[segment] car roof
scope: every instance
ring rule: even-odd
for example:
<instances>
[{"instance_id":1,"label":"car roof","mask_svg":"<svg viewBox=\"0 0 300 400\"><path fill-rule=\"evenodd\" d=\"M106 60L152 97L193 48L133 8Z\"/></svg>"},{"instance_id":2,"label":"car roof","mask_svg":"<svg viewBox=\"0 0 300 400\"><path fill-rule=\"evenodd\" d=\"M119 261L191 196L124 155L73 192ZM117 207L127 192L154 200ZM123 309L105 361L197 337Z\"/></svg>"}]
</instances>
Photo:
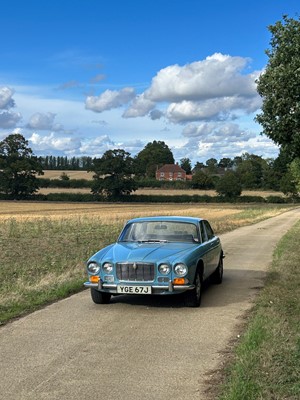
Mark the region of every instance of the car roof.
<instances>
[{"instance_id":1,"label":"car roof","mask_svg":"<svg viewBox=\"0 0 300 400\"><path fill-rule=\"evenodd\" d=\"M168 222L181 222L192 223L194 224L199 222L202 218L191 217L185 216L156 216L152 217L148 216L150 217L145 217L135 218L128 221L126 222L128 223L141 222L149 222L153 221L154 222L163 221Z\"/></svg>"}]
</instances>

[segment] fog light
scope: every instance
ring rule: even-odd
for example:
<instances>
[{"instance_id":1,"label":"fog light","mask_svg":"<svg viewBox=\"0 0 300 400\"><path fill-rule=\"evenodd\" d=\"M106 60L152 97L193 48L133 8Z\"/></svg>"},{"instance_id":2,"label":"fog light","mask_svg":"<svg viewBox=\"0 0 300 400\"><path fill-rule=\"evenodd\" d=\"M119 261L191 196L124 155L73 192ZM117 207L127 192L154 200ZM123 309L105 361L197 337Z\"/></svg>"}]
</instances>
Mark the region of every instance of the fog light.
<instances>
[{"instance_id":1,"label":"fog light","mask_svg":"<svg viewBox=\"0 0 300 400\"><path fill-rule=\"evenodd\" d=\"M94 283L98 283L100 279L100 277L98 276L90 276L89 279L90 282Z\"/></svg>"},{"instance_id":2,"label":"fog light","mask_svg":"<svg viewBox=\"0 0 300 400\"><path fill-rule=\"evenodd\" d=\"M161 282L165 283L168 283L169 282L169 278L167 277L158 277L158 282L163 283Z\"/></svg>"},{"instance_id":3,"label":"fog light","mask_svg":"<svg viewBox=\"0 0 300 400\"><path fill-rule=\"evenodd\" d=\"M109 275L105 275L103 280L107 282L114 282L114 276Z\"/></svg>"},{"instance_id":4,"label":"fog light","mask_svg":"<svg viewBox=\"0 0 300 400\"><path fill-rule=\"evenodd\" d=\"M186 282L185 278L176 278L173 280L173 284L178 285L184 285Z\"/></svg>"}]
</instances>

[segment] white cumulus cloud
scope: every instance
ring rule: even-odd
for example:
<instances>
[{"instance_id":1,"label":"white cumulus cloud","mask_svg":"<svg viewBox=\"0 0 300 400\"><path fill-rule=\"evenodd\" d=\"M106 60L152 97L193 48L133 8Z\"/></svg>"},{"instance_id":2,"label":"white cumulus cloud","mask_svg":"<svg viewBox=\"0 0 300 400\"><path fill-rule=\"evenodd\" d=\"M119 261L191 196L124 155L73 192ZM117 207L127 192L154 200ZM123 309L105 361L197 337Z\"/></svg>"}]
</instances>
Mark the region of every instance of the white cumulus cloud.
<instances>
[{"instance_id":1,"label":"white cumulus cloud","mask_svg":"<svg viewBox=\"0 0 300 400\"><path fill-rule=\"evenodd\" d=\"M147 115L155 106L155 102L145 98L144 94L141 95L136 97L132 102L130 106L123 114L123 118L128 118L139 117Z\"/></svg>"},{"instance_id":2,"label":"white cumulus cloud","mask_svg":"<svg viewBox=\"0 0 300 400\"><path fill-rule=\"evenodd\" d=\"M212 122L210 123L190 124L185 127L183 131L183 136L191 138L198 138L202 141L207 143L219 141L228 141L232 142L238 140L243 141L247 141L252 138L256 136L255 133L241 129L238 124L230 122Z\"/></svg>"},{"instance_id":3,"label":"white cumulus cloud","mask_svg":"<svg viewBox=\"0 0 300 400\"><path fill-rule=\"evenodd\" d=\"M55 118L56 114L50 112L44 113L37 112L31 116L28 123L26 127L30 129L41 130L49 130L58 131L63 129L62 125L60 124L54 123Z\"/></svg>"},{"instance_id":4,"label":"white cumulus cloud","mask_svg":"<svg viewBox=\"0 0 300 400\"><path fill-rule=\"evenodd\" d=\"M14 93L14 90L8 87L3 86L1 87L0 88L0 109L8 109L12 107L14 107L15 103L12 97Z\"/></svg>"},{"instance_id":5,"label":"white cumulus cloud","mask_svg":"<svg viewBox=\"0 0 300 400\"><path fill-rule=\"evenodd\" d=\"M210 120L223 120L236 118L235 113L237 110L247 114L251 113L258 109L261 104L261 100L258 96L253 98L249 97L244 98L237 96L230 97L225 97L210 99L202 101L183 101L179 103L172 103L167 107L166 116L171 122L178 123L184 123L193 121Z\"/></svg>"},{"instance_id":6,"label":"white cumulus cloud","mask_svg":"<svg viewBox=\"0 0 300 400\"><path fill-rule=\"evenodd\" d=\"M14 128L19 121L20 121L22 117L20 113L16 113L9 111L2 111L4 112L0 112L0 128L5 129L10 128Z\"/></svg>"},{"instance_id":7,"label":"white cumulus cloud","mask_svg":"<svg viewBox=\"0 0 300 400\"><path fill-rule=\"evenodd\" d=\"M129 103L135 96L135 92L133 88L128 87L122 89L119 91L105 90L101 95L97 96L87 96L85 104L85 108L95 112L101 113L101 112L122 106Z\"/></svg>"},{"instance_id":8,"label":"white cumulus cloud","mask_svg":"<svg viewBox=\"0 0 300 400\"><path fill-rule=\"evenodd\" d=\"M238 95L243 96L252 96L256 94L255 77L258 74L242 74L242 71L246 66L249 60L245 58L226 55L215 53L204 60L191 63L184 66L174 65L170 66L159 71L157 75L152 79L152 83L149 89L145 93L145 97L153 101L160 102L166 101L169 102L180 102L184 100L193 100L197 101L219 97L225 97Z\"/></svg>"},{"instance_id":9,"label":"white cumulus cloud","mask_svg":"<svg viewBox=\"0 0 300 400\"><path fill-rule=\"evenodd\" d=\"M256 90L255 80L259 76L259 72L245 73L244 71L250 62L248 58L236 57L216 53L203 60L187 64L183 66L172 65L160 70L152 80L150 87L134 99L129 107L124 113L123 117L133 117L149 115L152 120L157 119L164 115L171 122L177 124L185 124L194 121L231 120L236 118L236 113L245 114L253 113L261 107L261 99ZM160 110L160 114L155 112L157 103L161 104ZM165 110L161 110L165 106Z\"/></svg>"},{"instance_id":10,"label":"white cumulus cloud","mask_svg":"<svg viewBox=\"0 0 300 400\"><path fill-rule=\"evenodd\" d=\"M93 156L94 157L101 157L105 151L106 151L115 147L115 142L110 139L108 135L103 135L95 138L88 139L84 140L80 147L80 152L84 154Z\"/></svg>"},{"instance_id":11,"label":"white cumulus cloud","mask_svg":"<svg viewBox=\"0 0 300 400\"><path fill-rule=\"evenodd\" d=\"M29 139L35 150L44 151L50 153L53 151L59 151L68 152L79 149L81 145L81 141L78 139L70 137L57 137L53 132L49 135L43 136L34 132Z\"/></svg>"},{"instance_id":12,"label":"white cumulus cloud","mask_svg":"<svg viewBox=\"0 0 300 400\"><path fill-rule=\"evenodd\" d=\"M0 129L5 129L12 128L16 127L16 125L22 118L22 117L21 113L17 112L13 112L9 109L15 106L15 102L13 99L14 90L6 86L1 86L0 89Z\"/></svg>"}]
</instances>

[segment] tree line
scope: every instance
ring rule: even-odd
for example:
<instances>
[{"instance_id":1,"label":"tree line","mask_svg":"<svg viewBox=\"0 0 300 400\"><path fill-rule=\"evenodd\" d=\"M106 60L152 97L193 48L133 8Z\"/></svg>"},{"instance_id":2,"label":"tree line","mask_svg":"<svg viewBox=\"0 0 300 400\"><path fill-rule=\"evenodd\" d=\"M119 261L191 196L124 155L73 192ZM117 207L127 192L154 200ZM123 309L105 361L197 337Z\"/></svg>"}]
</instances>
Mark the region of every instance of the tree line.
<instances>
[{"instance_id":1,"label":"tree line","mask_svg":"<svg viewBox=\"0 0 300 400\"><path fill-rule=\"evenodd\" d=\"M84 156L78 157L74 156L70 158L66 156L56 156L51 155L45 156L38 157L38 160L42 166L43 170L81 170L86 171L90 169L92 165L93 158L88 156Z\"/></svg>"},{"instance_id":2,"label":"tree line","mask_svg":"<svg viewBox=\"0 0 300 400\"><path fill-rule=\"evenodd\" d=\"M16 199L27 198L38 191L39 187L55 187L72 188L89 187L94 195L109 199L117 199L130 194L141 187L157 187L205 189L215 189L219 195L229 198L235 198L241 194L243 189L262 189L280 191L290 196L297 197L298 189L290 167L291 157L282 150L276 159L264 159L260 156L245 153L232 159L224 158L218 161L212 157L204 163L198 161L193 167L189 158L180 159L180 164L187 172L192 174L192 179L185 182L160 182L155 179L156 169L162 165L174 163L174 157L168 146L162 141L154 141L147 144L143 150L134 157L122 149L107 150L102 157L90 159L88 163L89 167L87 171L93 172L93 180L70 180L65 168L59 179L51 180L38 177L43 175L43 164L38 157L34 156L25 138L19 134L11 134L0 143L0 192ZM71 165L75 158L69 159L64 157L65 164ZM83 158L77 158L78 162Z\"/></svg>"}]
</instances>

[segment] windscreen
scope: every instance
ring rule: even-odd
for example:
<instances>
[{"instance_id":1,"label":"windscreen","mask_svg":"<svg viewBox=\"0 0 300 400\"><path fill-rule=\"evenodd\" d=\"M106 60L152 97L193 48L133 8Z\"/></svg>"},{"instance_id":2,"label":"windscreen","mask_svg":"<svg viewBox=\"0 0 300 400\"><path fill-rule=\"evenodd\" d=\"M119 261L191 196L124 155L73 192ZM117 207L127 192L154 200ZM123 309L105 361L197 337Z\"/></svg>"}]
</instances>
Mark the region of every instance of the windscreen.
<instances>
[{"instance_id":1,"label":"windscreen","mask_svg":"<svg viewBox=\"0 0 300 400\"><path fill-rule=\"evenodd\" d=\"M144 242L159 241L169 241L176 242L189 241L191 242L198 241L198 237L197 226L191 223L172 221L144 221L142 222L135 222L127 225L121 235L120 241L140 241Z\"/></svg>"}]
</instances>

